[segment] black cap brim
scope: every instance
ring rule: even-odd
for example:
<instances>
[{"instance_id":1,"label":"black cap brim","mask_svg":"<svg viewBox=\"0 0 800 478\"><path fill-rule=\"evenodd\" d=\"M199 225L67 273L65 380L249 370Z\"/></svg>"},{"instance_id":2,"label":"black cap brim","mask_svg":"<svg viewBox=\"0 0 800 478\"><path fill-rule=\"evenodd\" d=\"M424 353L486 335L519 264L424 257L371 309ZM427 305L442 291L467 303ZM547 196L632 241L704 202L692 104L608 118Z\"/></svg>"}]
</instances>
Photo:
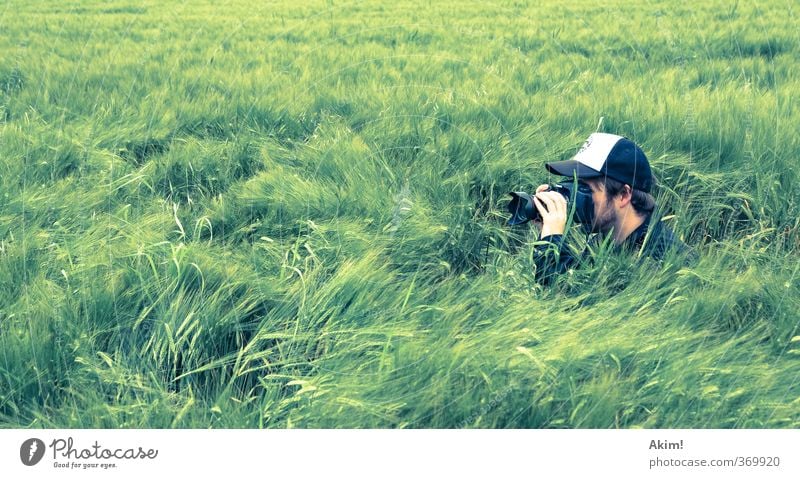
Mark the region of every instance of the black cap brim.
<instances>
[{"instance_id":1,"label":"black cap brim","mask_svg":"<svg viewBox=\"0 0 800 478\"><path fill-rule=\"evenodd\" d=\"M585 179L603 176L603 173L595 170L575 160L565 160L550 163L546 163L546 167L551 173L563 176L571 177L575 176L580 179Z\"/></svg>"}]
</instances>

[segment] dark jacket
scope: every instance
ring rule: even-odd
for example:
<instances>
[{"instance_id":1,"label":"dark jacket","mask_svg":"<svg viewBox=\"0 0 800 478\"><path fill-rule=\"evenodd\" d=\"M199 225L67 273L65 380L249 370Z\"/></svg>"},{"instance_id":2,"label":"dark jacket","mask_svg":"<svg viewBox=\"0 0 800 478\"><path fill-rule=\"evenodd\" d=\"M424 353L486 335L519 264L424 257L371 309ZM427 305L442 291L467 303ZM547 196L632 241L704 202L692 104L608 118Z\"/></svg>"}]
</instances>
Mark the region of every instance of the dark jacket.
<instances>
[{"instance_id":1,"label":"dark jacket","mask_svg":"<svg viewBox=\"0 0 800 478\"><path fill-rule=\"evenodd\" d=\"M646 218L644 222L628 236L624 242L617 247L622 250L641 251L643 255L647 255L658 261L662 260L666 253L673 248L679 253L690 259L696 258L694 252L675 235L672 230L663 223L655 213L651 213ZM580 255L576 255L565 242L563 235L552 235L545 238L535 246L534 255L534 262L537 268L537 279L546 283L551 281L554 275L563 273L569 269L574 268L584 259L591 259L591 247L586 247ZM596 234L587 242L592 246L599 245L602 241L601 234Z\"/></svg>"}]
</instances>

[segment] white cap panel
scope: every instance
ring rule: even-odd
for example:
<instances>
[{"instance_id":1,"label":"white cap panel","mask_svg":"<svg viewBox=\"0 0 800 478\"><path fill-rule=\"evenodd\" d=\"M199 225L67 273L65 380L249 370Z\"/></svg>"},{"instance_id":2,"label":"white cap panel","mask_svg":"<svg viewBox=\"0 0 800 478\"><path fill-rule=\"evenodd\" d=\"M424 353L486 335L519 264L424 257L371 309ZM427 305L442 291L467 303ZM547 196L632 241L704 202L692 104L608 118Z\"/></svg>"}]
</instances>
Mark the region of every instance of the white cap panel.
<instances>
[{"instance_id":1,"label":"white cap panel","mask_svg":"<svg viewBox=\"0 0 800 478\"><path fill-rule=\"evenodd\" d=\"M578 152L573 158L575 160L597 171L600 171L613 148L619 140L624 138L617 135L605 133L592 133Z\"/></svg>"}]
</instances>

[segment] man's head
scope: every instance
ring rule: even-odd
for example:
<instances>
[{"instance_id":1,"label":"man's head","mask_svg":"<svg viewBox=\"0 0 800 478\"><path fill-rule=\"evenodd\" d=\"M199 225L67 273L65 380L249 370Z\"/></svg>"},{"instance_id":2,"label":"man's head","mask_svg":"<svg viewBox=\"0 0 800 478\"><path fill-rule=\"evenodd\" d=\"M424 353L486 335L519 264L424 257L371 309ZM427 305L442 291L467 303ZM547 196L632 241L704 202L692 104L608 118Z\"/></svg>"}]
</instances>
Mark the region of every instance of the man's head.
<instances>
[{"instance_id":1,"label":"man's head","mask_svg":"<svg viewBox=\"0 0 800 478\"><path fill-rule=\"evenodd\" d=\"M577 179L588 184L592 191L592 197L595 208L595 218L591 231L606 233L613 229L619 232L628 230L631 224L640 223L654 208L654 199L649 193L654 182L650 166L645 154L635 143L621 136L604 133L592 133L575 156L570 160L547 163L546 167L552 173Z\"/></svg>"},{"instance_id":2,"label":"man's head","mask_svg":"<svg viewBox=\"0 0 800 478\"><path fill-rule=\"evenodd\" d=\"M610 178L592 178L581 181L588 185L592 192L592 199L594 206L594 221L591 228L592 232L609 233L612 229L620 230L622 225L630 215L636 214L640 219L651 213L655 206L654 198L648 193L633 188L629 185Z\"/></svg>"}]
</instances>

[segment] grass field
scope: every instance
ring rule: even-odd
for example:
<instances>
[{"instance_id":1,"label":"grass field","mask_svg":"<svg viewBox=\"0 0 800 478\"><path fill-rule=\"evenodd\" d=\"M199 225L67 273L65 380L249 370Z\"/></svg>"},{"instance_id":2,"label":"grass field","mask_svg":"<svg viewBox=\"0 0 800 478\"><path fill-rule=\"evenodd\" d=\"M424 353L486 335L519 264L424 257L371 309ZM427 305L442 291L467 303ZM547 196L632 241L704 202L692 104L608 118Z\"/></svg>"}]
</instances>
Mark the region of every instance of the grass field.
<instances>
[{"instance_id":1,"label":"grass field","mask_svg":"<svg viewBox=\"0 0 800 478\"><path fill-rule=\"evenodd\" d=\"M671 2L405 2L119 2L10 0L0 7L0 427L265 427L800 428L800 176L800 99L798 7L793 1L757 2L704 1L684 8ZM675 232L699 252L694 265L607 254L543 287L536 282L531 254L535 231L505 226L507 191L532 189L549 179L542 163L570 157L590 133L599 130L633 138L647 152L658 181L657 198Z\"/></svg>"}]
</instances>

